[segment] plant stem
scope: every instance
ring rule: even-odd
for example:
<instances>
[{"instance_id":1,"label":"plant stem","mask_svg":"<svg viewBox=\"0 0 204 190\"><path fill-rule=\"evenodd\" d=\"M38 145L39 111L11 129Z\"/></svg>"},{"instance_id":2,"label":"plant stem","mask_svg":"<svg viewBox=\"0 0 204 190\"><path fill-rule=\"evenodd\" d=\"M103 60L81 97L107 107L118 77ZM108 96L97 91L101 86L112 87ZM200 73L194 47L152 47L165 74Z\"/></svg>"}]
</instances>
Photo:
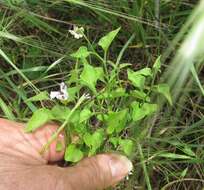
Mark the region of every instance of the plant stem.
<instances>
[{"instance_id":1,"label":"plant stem","mask_svg":"<svg viewBox=\"0 0 204 190\"><path fill-rule=\"evenodd\" d=\"M104 54L104 60L103 61L105 73L107 77L107 80L109 78L108 74L107 63L107 51L105 51Z\"/></svg>"},{"instance_id":2,"label":"plant stem","mask_svg":"<svg viewBox=\"0 0 204 190\"><path fill-rule=\"evenodd\" d=\"M147 188L148 190L152 190L149 177L148 175L146 166L144 161L144 157L141 146L138 142L137 146L138 144L139 155L140 153L141 162L143 169L146 182Z\"/></svg>"},{"instance_id":3,"label":"plant stem","mask_svg":"<svg viewBox=\"0 0 204 190\"><path fill-rule=\"evenodd\" d=\"M42 154L48 149L51 144L58 136L64 129L65 127L68 123L70 119L70 118L75 111L81 104L86 98L86 95L82 95L72 110L71 110L63 124L59 127L55 133L51 136L47 143L43 146L41 152L40 150L40 154Z\"/></svg>"}]
</instances>

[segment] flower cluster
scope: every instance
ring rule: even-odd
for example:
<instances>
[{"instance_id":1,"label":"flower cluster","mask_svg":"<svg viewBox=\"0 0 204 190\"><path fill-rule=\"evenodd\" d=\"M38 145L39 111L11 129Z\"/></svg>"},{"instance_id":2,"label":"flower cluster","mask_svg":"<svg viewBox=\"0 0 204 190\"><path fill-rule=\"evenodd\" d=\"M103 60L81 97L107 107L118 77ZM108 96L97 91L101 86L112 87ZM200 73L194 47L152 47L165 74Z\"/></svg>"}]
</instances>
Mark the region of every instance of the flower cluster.
<instances>
[{"instance_id":1,"label":"flower cluster","mask_svg":"<svg viewBox=\"0 0 204 190\"><path fill-rule=\"evenodd\" d=\"M69 30L70 34L74 36L74 38L79 39L83 37L84 29L85 28L81 27L80 28L74 25L73 30Z\"/></svg>"}]
</instances>

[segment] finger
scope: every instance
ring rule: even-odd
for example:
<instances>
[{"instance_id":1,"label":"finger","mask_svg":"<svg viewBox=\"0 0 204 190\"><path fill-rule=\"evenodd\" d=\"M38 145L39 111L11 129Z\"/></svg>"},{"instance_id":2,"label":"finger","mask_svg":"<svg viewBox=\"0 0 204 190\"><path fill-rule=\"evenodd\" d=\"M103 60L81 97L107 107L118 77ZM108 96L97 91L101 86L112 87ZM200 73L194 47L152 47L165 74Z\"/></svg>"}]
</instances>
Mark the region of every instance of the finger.
<instances>
[{"instance_id":1,"label":"finger","mask_svg":"<svg viewBox=\"0 0 204 190\"><path fill-rule=\"evenodd\" d=\"M37 130L33 133L28 134L24 134L24 135L28 135L29 140L32 144L32 146L34 146L38 153L42 151L43 146L47 144L48 140L50 140L51 136L57 131L58 125L54 124L46 124L46 125ZM45 152L41 153L40 156L44 158L47 162L57 161L63 159L65 148L65 139L63 131L62 133L60 133L56 139L56 140L53 141ZM61 146L61 150L59 152L57 149L57 145L59 142Z\"/></svg>"},{"instance_id":2,"label":"finger","mask_svg":"<svg viewBox=\"0 0 204 190\"><path fill-rule=\"evenodd\" d=\"M30 163L46 163L49 161L56 161L62 159L64 154L64 137L63 133L59 135L57 139L51 144L49 148L45 153L46 154L41 155L40 152L44 144L46 144L49 138L54 134L58 127L57 125L53 124L48 124L32 133L25 133L24 130L25 125L24 124L8 121L9 120L0 119L0 146L1 150L10 155L18 157L23 159ZM63 148L61 152L56 151L56 145L58 141L61 142Z\"/></svg>"},{"instance_id":3,"label":"finger","mask_svg":"<svg viewBox=\"0 0 204 190\"><path fill-rule=\"evenodd\" d=\"M128 174L132 169L132 163L124 156L113 154L102 154L94 157L87 158L77 165L73 167L65 169L61 169L62 174L60 178L58 178L57 187L56 189L60 189L64 190L66 189L73 190L77 189L90 190L98 190L106 188L116 184L126 176L128 175Z\"/></svg>"},{"instance_id":4,"label":"finger","mask_svg":"<svg viewBox=\"0 0 204 190\"><path fill-rule=\"evenodd\" d=\"M132 169L132 164L126 157L113 154L103 154L97 156L85 159L77 165L73 167L67 168L61 168L56 166L44 165L38 165L34 166L28 165L13 165L9 168L4 166L3 171L1 167L0 179L1 177L0 189L14 190L39 190L43 189L56 190L101 190L113 185L114 185L124 178ZM8 164L11 157L8 157Z\"/></svg>"}]
</instances>

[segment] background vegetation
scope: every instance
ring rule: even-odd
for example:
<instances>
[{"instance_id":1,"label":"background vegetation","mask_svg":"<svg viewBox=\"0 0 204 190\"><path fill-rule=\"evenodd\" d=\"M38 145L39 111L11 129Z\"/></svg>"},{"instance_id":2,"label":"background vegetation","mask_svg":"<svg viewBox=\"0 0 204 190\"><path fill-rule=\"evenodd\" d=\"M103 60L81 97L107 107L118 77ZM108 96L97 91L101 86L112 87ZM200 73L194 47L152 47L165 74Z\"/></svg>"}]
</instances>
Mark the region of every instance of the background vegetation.
<instances>
[{"instance_id":1,"label":"background vegetation","mask_svg":"<svg viewBox=\"0 0 204 190\"><path fill-rule=\"evenodd\" d=\"M169 106L165 101L155 96L155 100L160 104L161 110L152 118L144 121L135 127L135 137L136 147L132 158L135 170L129 180L119 185L117 189L195 189L201 189L204 185L204 168L203 164L204 156L203 148L204 136L204 120L203 116L204 106L203 72L204 50L204 1L182 0L171 1L167 0L134 0L130 1L124 0L100 0L96 1L88 0L84 1L70 0L0 0L0 111L1 117L27 122L32 114L40 105L25 100L41 91L54 89L61 81L65 81L69 76L69 72L75 63L69 55L86 43L83 39L77 40L72 37L68 31L74 24L84 27L90 40L94 42L111 30L121 27L121 31L111 47L108 57L112 60L116 59L121 49L134 32L135 37L122 58L123 62L132 64L132 68L136 70L147 66L151 67L158 56L162 55L161 59L162 65L162 73L155 79L159 82L169 82L173 99L173 106Z\"/></svg>"}]
</instances>

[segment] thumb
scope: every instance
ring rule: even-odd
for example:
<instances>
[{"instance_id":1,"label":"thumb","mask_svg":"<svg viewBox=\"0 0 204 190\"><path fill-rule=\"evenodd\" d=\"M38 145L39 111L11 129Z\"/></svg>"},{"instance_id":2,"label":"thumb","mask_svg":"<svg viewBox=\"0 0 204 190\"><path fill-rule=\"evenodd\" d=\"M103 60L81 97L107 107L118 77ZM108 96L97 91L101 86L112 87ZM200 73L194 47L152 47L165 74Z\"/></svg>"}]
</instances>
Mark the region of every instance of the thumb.
<instances>
[{"instance_id":1,"label":"thumb","mask_svg":"<svg viewBox=\"0 0 204 190\"><path fill-rule=\"evenodd\" d=\"M75 166L65 169L61 169L62 175L60 176L62 176L58 181L57 186L60 187L55 189L66 189L73 190L77 189L90 190L100 190L112 186L116 184L126 176L127 176L129 172L133 169L132 163L124 156L113 154L103 154L88 158L85 159Z\"/></svg>"}]
</instances>

